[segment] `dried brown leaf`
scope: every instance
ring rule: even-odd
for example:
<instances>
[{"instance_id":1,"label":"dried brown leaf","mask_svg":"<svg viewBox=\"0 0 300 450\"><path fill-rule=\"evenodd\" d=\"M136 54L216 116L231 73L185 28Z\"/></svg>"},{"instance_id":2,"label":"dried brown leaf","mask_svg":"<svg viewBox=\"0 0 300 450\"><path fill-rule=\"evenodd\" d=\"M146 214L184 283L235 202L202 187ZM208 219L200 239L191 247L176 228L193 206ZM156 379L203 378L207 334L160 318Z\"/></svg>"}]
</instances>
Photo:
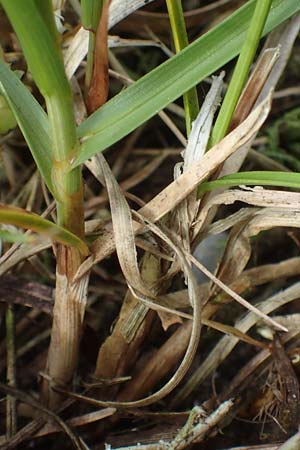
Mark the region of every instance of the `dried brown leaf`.
<instances>
[{"instance_id":1,"label":"dried brown leaf","mask_svg":"<svg viewBox=\"0 0 300 450\"><path fill-rule=\"evenodd\" d=\"M138 212L154 223L173 209L195 189L199 183L205 180L229 155L233 153L253 136L263 123L269 113L270 104L268 99L253 111L245 121L205 155L200 162L196 163L176 180L168 186ZM108 226L102 231L103 235L95 241L92 252L94 254L82 264L76 275L77 280L91 269L93 265L100 261L112 253L115 248L114 237L112 232ZM133 232L137 233L142 231L142 227L136 223L133 223Z\"/></svg>"}]
</instances>

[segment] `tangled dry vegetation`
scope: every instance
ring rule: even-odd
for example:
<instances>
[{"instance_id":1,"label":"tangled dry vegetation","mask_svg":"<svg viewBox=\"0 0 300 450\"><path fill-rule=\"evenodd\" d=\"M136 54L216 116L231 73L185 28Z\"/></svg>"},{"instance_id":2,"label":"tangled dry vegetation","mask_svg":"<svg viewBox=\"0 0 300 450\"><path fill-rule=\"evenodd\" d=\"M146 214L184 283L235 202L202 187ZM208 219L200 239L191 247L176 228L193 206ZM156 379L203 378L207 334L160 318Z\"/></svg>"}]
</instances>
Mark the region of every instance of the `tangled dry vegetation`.
<instances>
[{"instance_id":1,"label":"tangled dry vegetation","mask_svg":"<svg viewBox=\"0 0 300 450\"><path fill-rule=\"evenodd\" d=\"M300 156L299 108L299 37L300 19L298 14L269 34L261 48L235 112L230 131L220 143L205 153L215 113L226 88L223 72L202 82L197 88L202 109L186 142L184 112L180 99L105 152L99 153L85 163L85 235L91 251L73 275L71 289L80 292L82 327L78 325L76 338L80 345L72 383L51 383L62 364L52 344L48 353L52 325L55 283L61 274L54 269L58 249L49 236L34 235L29 230L30 242L3 243L0 261L1 353L1 448L109 449L152 450L258 448L266 450L300 448L298 431L300 411L299 372L300 344L299 325L300 259L299 255L300 193L287 189L238 186L230 190L219 189L196 196L197 187L202 181L245 170L294 170ZM130 1L125 12L121 2L112 1L109 19L109 72L111 97L172 55L173 47L167 11L163 1ZM55 222L55 205L30 156L20 130L16 128L1 137L1 201L36 213ZM86 32L79 28L77 1L69 1L60 10L66 72L72 84L77 124L95 107L93 96L83 103L83 82ZM184 4L186 23L190 39L195 39L245 2L220 0L203 2L186 0ZM23 73L23 81L42 103L10 24L1 10L1 43L6 61ZM45 406L45 390L55 389L55 398ZM63 316L65 334L69 332L68 316ZM70 356L69 349L65 349L63 365ZM49 358L58 366L49 371ZM206 248L216 261L211 264ZM229 74L233 67L229 63L225 69Z\"/></svg>"}]
</instances>

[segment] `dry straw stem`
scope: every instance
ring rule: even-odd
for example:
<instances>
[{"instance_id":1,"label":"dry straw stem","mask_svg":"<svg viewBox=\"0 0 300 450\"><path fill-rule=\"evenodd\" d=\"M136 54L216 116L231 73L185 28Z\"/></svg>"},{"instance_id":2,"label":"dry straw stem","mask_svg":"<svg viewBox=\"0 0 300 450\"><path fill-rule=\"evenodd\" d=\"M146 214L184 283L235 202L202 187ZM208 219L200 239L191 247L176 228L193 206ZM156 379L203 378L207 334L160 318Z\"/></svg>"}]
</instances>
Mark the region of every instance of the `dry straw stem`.
<instances>
[{"instance_id":1,"label":"dry straw stem","mask_svg":"<svg viewBox=\"0 0 300 450\"><path fill-rule=\"evenodd\" d=\"M169 185L154 198L149 203L139 210L140 214L154 223L169 212L191 193L203 181L227 158L252 137L260 128L266 119L270 109L270 97L269 97L255 109L243 123L228 135L205 155L200 162L196 163L176 180ZM88 258L81 266L74 279L78 279L91 270L94 265L112 253L115 249L114 235L110 228L106 226L101 237L95 241L92 250L93 256ZM142 227L134 222L134 233L142 232Z\"/></svg>"},{"instance_id":2,"label":"dry straw stem","mask_svg":"<svg viewBox=\"0 0 300 450\"><path fill-rule=\"evenodd\" d=\"M113 333L109 336L101 346L98 355L97 362L94 374L96 379L101 378L107 379L116 377L128 372L131 365L134 364L138 354L138 350L145 338L149 333L154 317L154 311L149 311L148 307L143 304L133 296L131 292L127 291L118 319L114 327ZM145 283L152 285L152 289L156 288L155 282L159 276L160 270L160 263L157 257L148 254L144 256L140 265L141 275ZM133 310L137 311L133 320L129 321ZM112 398L113 390L108 393L106 388L105 393ZM123 329L127 326L127 332ZM133 325L128 329L131 324Z\"/></svg>"}]
</instances>

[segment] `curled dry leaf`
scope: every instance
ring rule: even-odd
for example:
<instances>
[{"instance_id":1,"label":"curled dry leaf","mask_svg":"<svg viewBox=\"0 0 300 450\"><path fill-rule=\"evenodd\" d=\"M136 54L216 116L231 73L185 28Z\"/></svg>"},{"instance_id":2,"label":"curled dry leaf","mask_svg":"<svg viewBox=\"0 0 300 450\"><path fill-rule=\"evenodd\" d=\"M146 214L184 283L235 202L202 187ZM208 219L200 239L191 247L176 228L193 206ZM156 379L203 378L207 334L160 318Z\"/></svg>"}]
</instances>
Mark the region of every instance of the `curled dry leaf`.
<instances>
[{"instance_id":1,"label":"curled dry leaf","mask_svg":"<svg viewBox=\"0 0 300 450\"><path fill-rule=\"evenodd\" d=\"M98 172L100 169L100 178L107 190L109 198L111 210L113 228L116 244L116 248L121 268L133 296L144 303L149 307L159 308L163 308L156 302L155 293L151 291L151 287L146 285L141 276L137 260L133 226L130 209L120 188L103 156L100 153L97 157L98 167ZM186 353L180 365L170 381L163 386L159 391L141 400L126 402L109 402L109 404L116 404L130 407L145 406L150 404L162 398L172 391L181 380L186 373L192 361L197 348L200 335L201 325L201 309L197 295L197 286L189 264L177 243L168 237L157 227L149 222L137 213L135 213L150 229L168 244L177 255L181 264L188 282L188 288L190 296L190 302L194 309L192 332Z\"/></svg>"},{"instance_id":2,"label":"curled dry leaf","mask_svg":"<svg viewBox=\"0 0 300 450\"><path fill-rule=\"evenodd\" d=\"M207 153L204 156L200 162L196 163L176 180L168 186L149 202L149 203L139 210L140 214L154 222L161 218L175 207L193 191L203 181L229 156L250 139L260 128L267 116L270 108L270 98L258 106L243 123L228 135L218 144ZM93 255L83 263L76 274L76 278L80 278L85 273L91 270L94 265L112 253L115 249L114 236L109 225L102 232L102 236L95 241L92 251ZM142 227L136 223L133 223L134 234L142 231Z\"/></svg>"},{"instance_id":3,"label":"curled dry leaf","mask_svg":"<svg viewBox=\"0 0 300 450\"><path fill-rule=\"evenodd\" d=\"M199 113L192 125L192 129L185 149L182 153L183 162L175 165L174 174L175 181L182 173L184 173L195 163L200 161L205 153L211 131L214 114L220 102L222 85L223 85L224 71L217 77L213 77L212 85L207 95ZM178 236L184 249L189 253L191 252L190 240L191 234L191 228L198 210L199 202L196 197L196 190L186 198L171 212L169 220L169 226ZM164 329L178 319L169 315L165 316L164 313L159 313ZM177 260L175 260L165 276L172 278L179 269Z\"/></svg>"},{"instance_id":4,"label":"curled dry leaf","mask_svg":"<svg viewBox=\"0 0 300 450\"><path fill-rule=\"evenodd\" d=\"M199 162L203 157L206 150L210 134L215 111L220 102L221 94L221 90L223 85L224 71L217 77L213 77L212 85L207 95L199 113L192 125L192 129L186 147L182 153L183 162L175 165L174 176L176 181L180 175L184 173L195 163ZM181 238L182 244L187 251L190 251L190 243L191 227L198 210L199 202L196 197L196 192L192 192L189 196L182 200L182 202L173 209L169 222L171 227ZM170 271L175 270L171 266Z\"/></svg>"}]
</instances>

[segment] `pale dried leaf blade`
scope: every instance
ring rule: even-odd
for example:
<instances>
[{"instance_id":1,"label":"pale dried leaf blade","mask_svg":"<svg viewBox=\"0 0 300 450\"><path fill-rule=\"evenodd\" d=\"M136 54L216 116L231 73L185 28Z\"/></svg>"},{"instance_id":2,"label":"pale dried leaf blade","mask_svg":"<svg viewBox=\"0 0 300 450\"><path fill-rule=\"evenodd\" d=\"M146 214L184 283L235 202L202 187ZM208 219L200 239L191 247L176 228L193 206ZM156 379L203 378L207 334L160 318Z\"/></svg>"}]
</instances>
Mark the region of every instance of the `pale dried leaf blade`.
<instances>
[{"instance_id":1,"label":"pale dried leaf blade","mask_svg":"<svg viewBox=\"0 0 300 450\"><path fill-rule=\"evenodd\" d=\"M188 144L182 154L184 162L183 171L184 172L195 162L199 161L205 153L211 130L214 114L221 100L221 92L223 85L223 79L226 72L222 72L218 77L213 77L212 85L206 97L199 113L192 125L192 129L188 140Z\"/></svg>"},{"instance_id":2,"label":"pale dried leaf blade","mask_svg":"<svg viewBox=\"0 0 300 450\"><path fill-rule=\"evenodd\" d=\"M213 77L212 85L207 95L199 113L192 125L192 128L186 148L182 153L183 163L175 164L174 175L175 181L183 173L187 171L192 164L200 161L206 150L210 134L215 111L220 102L221 89L223 84L224 71L217 77ZM193 192L178 205L172 212L170 223L174 231L181 237L182 243L185 249L190 252L190 245L191 227L198 209L199 201L196 197L196 192ZM176 260L168 272L170 273L175 270L177 263Z\"/></svg>"},{"instance_id":3,"label":"pale dried leaf blade","mask_svg":"<svg viewBox=\"0 0 300 450\"><path fill-rule=\"evenodd\" d=\"M265 101L260 104L249 116L244 122L207 153L204 156L200 162L196 163L175 181L169 185L153 199L139 211L143 216L155 222L161 218L175 207L194 190L203 181L229 156L235 152L238 148L250 139L261 127L268 115L270 108L270 96ZM89 258L82 264L77 273L75 278L80 278L97 263L109 255L114 251L115 247L113 233L109 230L104 230L104 236L100 237L94 244L93 251L93 256ZM136 233L142 229L137 225L134 231Z\"/></svg>"},{"instance_id":4,"label":"pale dried leaf blade","mask_svg":"<svg viewBox=\"0 0 300 450\"><path fill-rule=\"evenodd\" d=\"M116 244L116 248L119 260L122 270L127 282L131 287L147 296L152 297L153 295L147 287L141 278L137 260L134 234L130 209L120 188L102 154L100 154L95 157L94 162L97 163L99 170L101 170L101 175L108 193L111 211L113 228Z\"/></svg>"}]
</instances>

